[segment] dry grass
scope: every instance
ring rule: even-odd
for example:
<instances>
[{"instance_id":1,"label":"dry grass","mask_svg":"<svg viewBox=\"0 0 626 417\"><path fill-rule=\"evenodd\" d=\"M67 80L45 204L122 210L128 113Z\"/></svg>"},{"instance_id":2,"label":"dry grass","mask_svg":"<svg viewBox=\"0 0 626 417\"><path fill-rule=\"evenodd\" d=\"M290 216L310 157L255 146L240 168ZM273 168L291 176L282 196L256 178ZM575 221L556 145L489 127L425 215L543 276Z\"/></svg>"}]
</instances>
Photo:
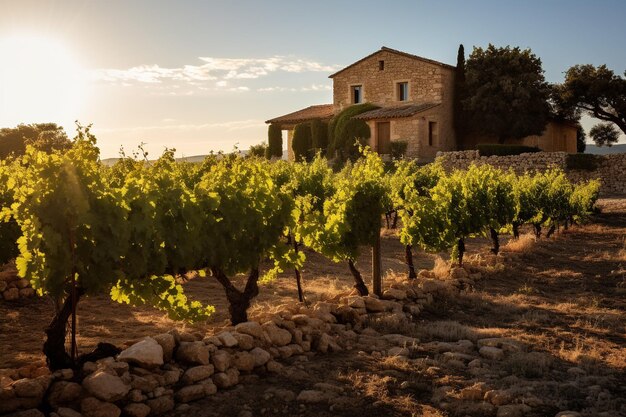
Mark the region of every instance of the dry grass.
<instances>
[{"instance_id":1,"label":"dry grass","mask_svg":"<svg viewBox=\"0 0 626 417\"><path fill-rule=\"evenodd\" d=\"M464 325L456 321L430 321L424 323L418 327L418 335L426 339L447 342L454 342L465 339L470 340L474 342L482 338L497 337L502 335L502 330L491 328L475 328Z\"/></svg>"},{"instance_id":2,"label":"dry grass","mask_svg":"<svg viewBox=\"0 0 626 417\"><path fill-rule=\"evenodd\" d=\"M510 252L519 253L527 253L531 251L536 243L536 239L534 235L530 233L520 235L519 239L511 239L503 246L503 250Z\"/></svg>"},{"instance_id":3,"label":"dry grass","mask_svg":"<svg viewBox=\"0 0 626 417\"><path fill-rule=\"evenodd\" d=\"M439 279L446 279L449 277L450 269L450 263L442 258L441 256L437 256L434 260L434 266L432 270L435 276Z\"/></svg>"},{"instance_id":4,"label":"dry grass","mask_svg":"<svg viewBox=\"0 0 626 417\"><path fill-rule=\"evenodd\" d=\"M528 378L538 378L542 377L551 369L553 362L553 358L548 354L541 352L518 352L513 354L504 361L502 365L504 369L512 375Z\"/></svg>"}]
</instances>

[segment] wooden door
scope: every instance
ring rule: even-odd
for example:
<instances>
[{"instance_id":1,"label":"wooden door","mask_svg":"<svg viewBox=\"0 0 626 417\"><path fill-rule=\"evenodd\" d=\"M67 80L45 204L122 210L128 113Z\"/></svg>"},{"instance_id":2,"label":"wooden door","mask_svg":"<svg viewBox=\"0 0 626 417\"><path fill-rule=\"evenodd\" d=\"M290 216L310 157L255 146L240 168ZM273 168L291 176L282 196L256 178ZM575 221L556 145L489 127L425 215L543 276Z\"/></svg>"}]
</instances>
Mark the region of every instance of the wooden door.
<instances>
[{"instance_id":1,"label":"wooden door","mask_svg":"<svg viewBox=\"0 0 626 417\"><path fill-rule=\"evenodd\" d=\"M390 122L376 122L376 131L377 139L376 143L378 154L391 154L390 137Z\"/></svg>"}]
</instances>

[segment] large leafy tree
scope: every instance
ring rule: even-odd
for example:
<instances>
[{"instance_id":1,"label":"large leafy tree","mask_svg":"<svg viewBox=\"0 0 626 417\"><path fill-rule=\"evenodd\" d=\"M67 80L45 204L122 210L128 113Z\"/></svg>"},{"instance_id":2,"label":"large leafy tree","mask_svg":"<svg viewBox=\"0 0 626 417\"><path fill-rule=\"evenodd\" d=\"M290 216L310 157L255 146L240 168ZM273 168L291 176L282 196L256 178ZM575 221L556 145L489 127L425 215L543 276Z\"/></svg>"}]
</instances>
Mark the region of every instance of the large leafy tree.
<instances>
[{"instance_id":1,"label":"large leafy tree","mask_svg":"<svg viewBox=\"0 0 626 417\"><path fill-rule=\"evenodd\" d=\"M463 108L468 119L468 130L474 134L497 137L500 144L509 139L518 139L531 135L542 133L550 115L550 107L548 103L550 89L544 78L541 60L528 49L523 50L518 47L496 47L490 44L486 49L475 47L466 64L466 96L463 102Z\"/></svg>"},{"instance_id":2,"label":"large leafy tree","mask_svg":"<svg viewBox=\"0 0 626 417\"><path fill-rule=\"evenodd\" d=\"M3 159L10 155L23 155L27 145L31 145L37 149L48 153L54 150L67 150L71 146L71 142L63 128L53 123L40 123L38 124L21 124L14 128L4 128L0 129L0 159Z\"/></svg>"},{"instance_id":3,"label":"large leafy tree","mask_svg":"<svg viewBox=\"0 0 626 417\"><path fill-rule=\"evenodd\" d=\"M610 147L619 140L619 131L615 128L613 124L609 123L600 123L591 128L590 135L597 146L606 146Z\"/></svg>"},{"instance_id":4,"label":"large leafy tree","mask_svg":"<svg viewBox=\"0 0 626 417\"><path fill-rule=\"evenodd\" d=\"M588 64L573 66L567 70L564 83L555 87L562 106L569 107L585 112L598 119L614 124L626 134L626 79L616 74L604 65L596 67Z\"/></svg>"}]
</instances>

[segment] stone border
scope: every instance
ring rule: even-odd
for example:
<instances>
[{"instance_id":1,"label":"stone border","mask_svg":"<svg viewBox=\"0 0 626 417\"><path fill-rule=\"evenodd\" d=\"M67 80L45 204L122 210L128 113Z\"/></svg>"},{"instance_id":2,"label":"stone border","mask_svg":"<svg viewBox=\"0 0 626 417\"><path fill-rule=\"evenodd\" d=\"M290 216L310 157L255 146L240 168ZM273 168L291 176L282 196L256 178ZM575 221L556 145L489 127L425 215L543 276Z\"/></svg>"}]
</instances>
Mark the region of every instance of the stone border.
<instances>
[{"instance_id":1,"label":"stone border","mask_svg":"<svg viewBox=\"0 0 626 417\"><path fill-rule=\"evenodd\" d=\"M408 356L409 349L417 345L419 340L399 334L380 334L367 326L377 319L405 321L415 318L437 296L456 293L481 278L480 268L467 266L463 268L452 268L446 280L438 280L432 271L422 270L414 281L390 281L381 299L374 296L363 297L351 294L338 296L334 302L318 302L310 307L296 303L284 305L265 322L248 321L207 336L172 331L137 341L118 355L93 362L86 362L78 374L67 368L50 374L44 369L35 370L29 378L19 378L19 372L15 371L14 378L0 375L0 414L12 417L43 417L42 409L51 410L52 417L118 417L122 414L132 417L142 417L161 414L172 410L178 405L201 399L237 385L248 374L285 374L288 369L281 362L289 358L306 360L314 355L357 349L373 351L379 349L392 356Z\"/></svg>"}]
</instances>

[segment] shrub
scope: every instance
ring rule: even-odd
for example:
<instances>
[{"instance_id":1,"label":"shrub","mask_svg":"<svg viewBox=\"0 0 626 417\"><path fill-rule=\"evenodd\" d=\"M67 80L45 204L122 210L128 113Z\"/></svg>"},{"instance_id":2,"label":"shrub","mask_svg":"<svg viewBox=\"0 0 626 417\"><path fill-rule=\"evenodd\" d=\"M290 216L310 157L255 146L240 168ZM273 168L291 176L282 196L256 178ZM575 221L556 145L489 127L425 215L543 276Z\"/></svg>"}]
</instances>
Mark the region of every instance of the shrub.
<instances>
[{"instance_id":1,"label":"shrub","mask_svg":"<svg viewBox=\"0 0 626 417\"><path fill-rule=\"evenodd\" d=\"M270 124L268 128L268 145L266 151L266 158L270 159L273 157L282 157L282 131L280 126L275 124Z\"/></svg>"},{"instance_id":2,"label":"shrub","mask_svg":"<svg viewBox=\"0 0 626 417\"><path fill-rule=\"evenodd\" d=\"M477 147L481 156L500 156L515 155L519 155L523 153L534 153L542 151L538 147L534 147L521 145L493 144L478 144Z\"/></svg>"},{"instance_id":3,"label":"shrub","mask_svg":"<svg viewBox=\"0 0 626 417\"><path fill-rule=\"evenodd\" d=\"M310 152L312 146L311 129L310 123L300 123L295 126L293 135L292 144L292 148L294 155L295 161L301 161L307 158Z\"/></svg>"},{"instance_id":4,"label":"shrub","mask_svg":"<svg viewBox=\"0 0 626 417\"><path fill-rule=\"evenodd\" d=\"M266 143L262 141L262 143L255 145L251 145L249 149L248 156L265 157L268 147Z\"/></svg>"},{"instance_id":5,"label":"shrub","mask_svg":"<svg viewBox=\"0 0 626 417\"><path fill-rule=\"evenodd\" d=\"M328 125L320 120L319 119L315 119L310 122L311 135L312 143L312 148L316 150L321 149L324 153L328 146Z\"/></svg>"},{"instance_id":6,"label":"shrub","mask_svg":"<svg viewBox=\"0 0 626 417\"><path fill-rule=\"evenodd\" d=\"M576 153L578 154L568 154L566 160L566 168L569 170L578 170L593 171L598 168L598 159L596 155L590 154Z\"/></svg>"},{"instance_id":7,"label":"shrub","mask_svg":"<svg viewBox=\"0 0 626 417\"><path fill-rule=\"evenodd\" d=\"M370 129L366 122L357 119L353 119L354 116L372 110L379 108L371 103L364 103L351 106L345 109L334 117L329 124L329 143L328 152L331 157L338 151L342 160L347 156L351 156L358 155L358 146L354 146L358 139L369 139L370 135Z\"/></svg>"},{"instance_id":8,"label":"shrub","mask_svg":"<svg viewBox=\"0 0 626 417\"><path fill-rule=\"evenodd\" d=\"M391 155L393 159L399 159L403 157L406 153L406 151L408 147L408 142L406 141L392 141L390 144L391 151Z\"/></svg>"}]
</instances>

